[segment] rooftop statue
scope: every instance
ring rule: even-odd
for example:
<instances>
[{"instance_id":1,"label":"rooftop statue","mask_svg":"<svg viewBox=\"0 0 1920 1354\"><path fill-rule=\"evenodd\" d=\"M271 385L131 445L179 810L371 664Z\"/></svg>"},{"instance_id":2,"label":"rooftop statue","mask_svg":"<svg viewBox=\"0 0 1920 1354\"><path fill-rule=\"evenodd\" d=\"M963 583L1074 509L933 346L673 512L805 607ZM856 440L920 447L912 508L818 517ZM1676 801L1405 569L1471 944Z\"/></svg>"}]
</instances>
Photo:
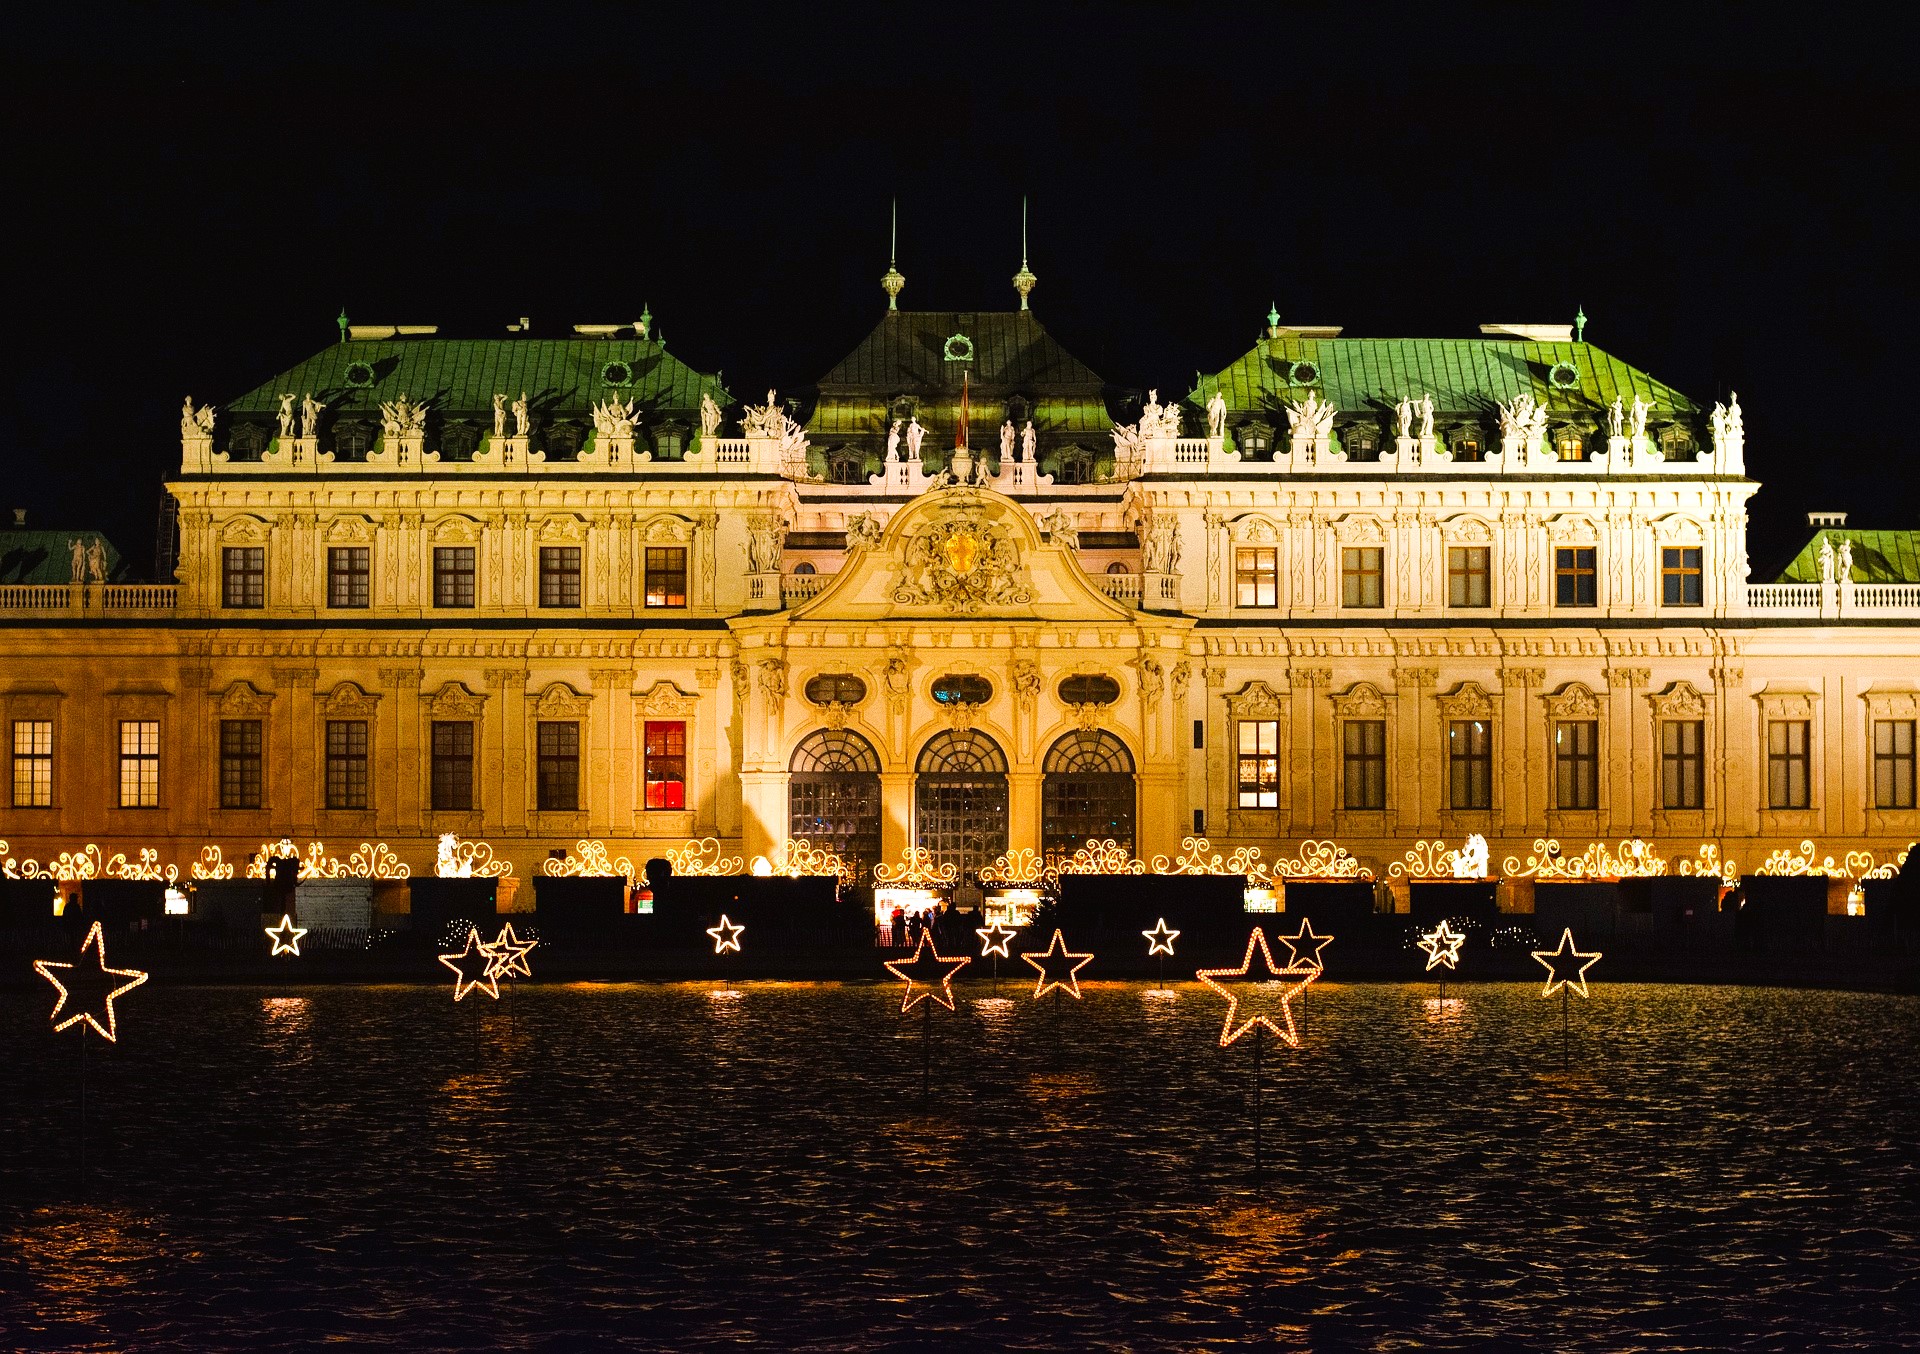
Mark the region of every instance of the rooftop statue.
<instances>
[{"instance_id":1,"label":"rooftop statue","mask_svg":"<svg viewBox=\"0 0 1920 1354\"><path fill-rule=\"evenodd\" d=\"M495 393L492 398L493 430L495 438L501 438L505 436L505 421L507 416L505 395L501 393Z\"/></svg>"},{"instance_id":2,"label":"rooftop statue","mask_svg":"<svg viewBox=\"0 0 1920 1354\"><path fill-rule=\"evenodd\" d=\"M1823 533L1818 554L1822 584L1832 584L1835 580L1835 552L1830 538Z\"/></svg>"},{"instance_id":3,"label":"rooftop statue","mask_svg":"<svg viewBox=\"0 0 1920 1354\"><path fill-rule=\"evenodd\" d=\"M511 408L515 423L515 437L528 437L530 422L530 412L527 394L523 391L517 400L513 402Z\"/></svg>"},{"instance_id":4,"label":"rooftop statue","mask_svg":"<svg viewBox=\"0 0 1920 1354\"><path fill-rule=\"evenodd\" d=\"M86 561L91 583L104 583L106 579L106 554L102 538L95 536L88 544L86 550Z\"/></svg>"},{"instance_id":5,"label":"rooftop statue","mask_svg":"<svg viewBox=\"0 0 1920 1354\"><path fill-rule=\"evenodd\" d=\"M1624 436L1624 417L1621 400L1616 396L1609 407L1608 414L1608 424L1610 437L1618 438Z\"/></svg>"},{"instance_id":6,"label":"rooftop statue","mask_svg":"<svg viewBox=\"0 0 1920 1354\"><path fill-rule=\"evenodd\" d=\"M1308 437L1317 441L1325 441L1330 435L1337 410L1331 401L1323 401L1314 392L1309 392L1305 400L1296 405L1290 403L1285 406L1290 421L1292 434L1297 437Z\"/></svg>"},{"instance_id":7,"label":"rooftop statue","mask_svg":"<svg viewBox=\"0 0 1920 1354\"><path fill-rule=\"evenodd\" d=\"M279 425L279 436L283 439L292 439L295 418L294 395L290 392L282 392L279 397L278 421Z\"/></svg>"},{"instance_id":8,"label":"rooftop statue","mask_svg":"<svg viewBox=\"0 0 1920 1354\"><path fill-rule=\"evenodd\" d=\"M1004 422L1000 430L1000 457L1003 464L1013 460L1016 437L1016 431L1011 420Z\"/></svg>"},{"instance_id":9,"label":"rooftop statue","mask_svg":"<svg viewBox=\"0 0 1920 1354\"><path fill-rule=\"evenodd\" d=\"M1837 576L1840 582L1851 582L1853 545L1850 538L1843 538L1838 552L1837 565Z\"/></svg>"},{"instance_id":10,"label":"rooftop statue","mask_svg":"<svg viewBox=\"0 0 1920 1354\"><path fill-rule=\"evenodd\" d=\"M905 434L909 459L917 461L921 455L921 446L927 431L919 424L916 416L909 421Z\"/></svg>"},{"instance_id":11,"label":"rooftop statue","mask_svg":"<svg viewBox=\"0 0 1920 1354\"><path fill-rule=\"evenodd\" d=\"M302 403L301 434L302 438L313 438L317 436L319 418L322 411L327 407L325 402L315 400L310 392L304 396Z\"/></svg>"},{"instance_id":12,"label":"rooftop statue","mask_svg":"<svg viewBox=\"0 0 1920 1354\"><path fill-rule=\"evenodd\" d=\"M1413 407L1411 401L1403 396L1395 405L1396 436L1400 438L1408 438L1412 436Z\"/></svg>"},{"instance_id":13,"label":"rooftop statue","mask_svg":"<svg viewBox=\"0 0 1920 1354\"><path fill-rule=\"evenodd\" d=\"M1434 435L1434 405L1430 393L1426 393L1414 404L1421 416L1419 438L1431 441Z\"/></svg>"},{"instance_id":14,"label":"rooftop statue","mask_svg":"<svg viewBox=\"0 0 1920 1354\"><path fill-rule=\"evenodd\" d=\"M1226 402L1220 391L1216 388L1206 405L1208 436L1214 439L1223 438L1227 411Z\"/></svg>"},{"instance_id":15,"label":"rooftop statue","mask_svg":"<svg viewBox=\"0 0 1920 1354\"><path fill-rule=\"evenodd\" d=\"M1636 443L1645 437L1647 419L1652 407L1636 393L1631 409L1630 417L1631 437Z\"/></svg>"},{"instance_id":16,"label":"rooftop statue","mask_svg":"<svg viewBox=\"0 0 1920 1354\"><path fill-rule=\"evenodd\" d=\"M701 434L703 439L712 439L717 434L721 421L722 411L709 392L702 391L700 408Z\"/></svg>"},{"instance_id":17,"label":"rooftop statue","mask_svg":"<svg viewBox=\"0 0 1920 1354\"><path fill-rule=\"evenodd\" d=\"M189 395L183 402L181 422L181 431L183 438L206 436L212 434L214 423L214 412L211 405L196 407Z\"/></svg>"},{"instance_id":18,"label":"rooftop statue","mask_svg":"<svg viewBox=\"0 0 1920 1354\"><path fill-rule=\"evenodd\" d=\"M899 462L899 446L901 438L902 420L897 418L892 420L886 439L885 460L890 464Z\"/></svg>"},{"instance_id":19,"label":"rooftop statue","mask_svg":"<svg viewBox=\"0 0 1920 1354\"><path fill-rule=\"evenodd\" d=\"M85 541L77 538L70 538L68 544L70 559L70 581L74 584L84 583L87 557L87 546Z\"/></svg>"},{"instance_id":20,"label":"rooftop statue","mask_svg":"<svg viewBox=\"0 0 1920 1354\"><path fill-rule=\"evenodd\" d=\"M1036 457L1037 447L1037 435L1033 424L1030 420L1025 423L1021 438L1021 461L1028 463L1033 463Z\"/></svg>"}]
</instances>

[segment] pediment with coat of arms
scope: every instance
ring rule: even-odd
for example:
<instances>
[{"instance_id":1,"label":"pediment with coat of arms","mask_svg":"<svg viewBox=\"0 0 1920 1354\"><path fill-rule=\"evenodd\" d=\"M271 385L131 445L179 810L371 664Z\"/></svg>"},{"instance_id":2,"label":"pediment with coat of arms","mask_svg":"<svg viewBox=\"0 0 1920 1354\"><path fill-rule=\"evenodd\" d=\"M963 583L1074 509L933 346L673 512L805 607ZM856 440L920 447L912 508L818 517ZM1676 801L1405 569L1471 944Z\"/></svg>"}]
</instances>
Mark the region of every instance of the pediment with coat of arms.
<instances>
[{"instance_id":1,"label":"pediment with coat of arms","mask_svg":"<svg viewBox=\"0 0 1920 1354\"><path fill-rule=\"evenodd\" d=\"M900 576L891 592L893 602L910 605L936 605L957 613L972 613L991 606L1025 604L1032 600L1013 541L1006 529L977 510L959 509L938 516L910 540L903 555Z\"/></svg>"}]
</instances>

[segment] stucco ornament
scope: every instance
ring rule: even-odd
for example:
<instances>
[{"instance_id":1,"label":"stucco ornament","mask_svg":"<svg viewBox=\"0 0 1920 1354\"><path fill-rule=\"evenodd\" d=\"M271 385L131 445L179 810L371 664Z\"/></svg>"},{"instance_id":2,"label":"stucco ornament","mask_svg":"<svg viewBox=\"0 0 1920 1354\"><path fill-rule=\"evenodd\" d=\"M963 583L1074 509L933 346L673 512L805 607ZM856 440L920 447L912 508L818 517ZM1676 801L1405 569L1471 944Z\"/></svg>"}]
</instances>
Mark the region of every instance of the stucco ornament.
<instances>
[{"instance_id":1,"label":"stucco ornament","mask_svg":"<svg viewBox=\"0 0 1920 1354\"><path fill-rule=\"evenodd\" d=\"M1074 517L1060 508L1056 508L1038 518L1038 524L1048 535L1053 544L1072 550L1078 550L1078 528Z\"/></svg>"},{"instance_id":2,"label":"stucco ornament","mask_svg":"<svg viewBox=\"0 0 1920 1354\"><path fill-rule=\"evenodd\" d=\"M892 593L893 602L911 605L938 605L952 612L970 613L992 605L1024 604L1031 601L1031 593L1022 580L1016 550L1005 530L968 506L943 514L912 539L905 550L901 576Z\"/></svg>"},{"instance_id":3,"label":"stucco ornament","mask_svg":"<svg viewBox=\"0 0 1920 1354\"><path fill-rule=\"evenodd\" d=\"M884 530L883 524L875 514L864 512L851 514L846 520L845 527L846 544L851 547L873 548L879 544Z\"/></svg>"},{"instance_id":4,"label":"stucco ornament","mask_svg":"<svg viewBox=\"0 0 1920 1354\"><path fill-rule=\"evenodd\" d=\"M763 694L771 706L777 707L784 703L787 696L787 684L788 666L785 660L780 658L768 658L759 661L759 679Z\"/></svg>"},{"instance_id":5,"label":"stucco ornament","mask_svg":"<svg viewBox=\"0 0 1920 1354\"><path fill-rule=\"evenodd\" d=\"M778 572L781 568L785 533L787 524L785 518L776 513L751 513L747 524L749 568L754 573Z\"/></svg>"}]
</instances>

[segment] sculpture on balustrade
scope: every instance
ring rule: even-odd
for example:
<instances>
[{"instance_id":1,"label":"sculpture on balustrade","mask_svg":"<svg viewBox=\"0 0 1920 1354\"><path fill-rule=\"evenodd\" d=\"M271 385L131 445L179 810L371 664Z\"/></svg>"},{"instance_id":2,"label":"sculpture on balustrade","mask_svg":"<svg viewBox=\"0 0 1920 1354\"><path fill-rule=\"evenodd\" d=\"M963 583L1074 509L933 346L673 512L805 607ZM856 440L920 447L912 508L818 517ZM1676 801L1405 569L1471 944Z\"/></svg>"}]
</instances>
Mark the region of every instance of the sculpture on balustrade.
<instances>
[{"instance_id":1,"label":"sculpture on balustrade","mask_svg":"<svg viewBox=\"0 0 1920 1354\"><path fill-rule=\"evenodd\" d=\"M1285 407L1293 435L1323 442L1330 437L1337 410L1331 401L1322 401L1314 392L1309 392L1305 400L1299 404L1287 403Z\"/></svg>"},{"instance_id":2,"label":"sculpture on balustrade","mask_svg":"<svg viewBox=\"0 0 1920 1354\"><path fill-rule=\"evenodd\" d=\"M786 521L776 513L757 513L751 515L748 522L748 552L750 573L777 573L781 568Z\"/></svg>"},{"instance_id":3,"label":"sculpture on balustrade","mask_svg":"<svg viewBox=\"0 0 1920 1354\"><path fill-rule=\"evenodd\" d=\"M1078 530L1074 517L1057 507L1038 519L1038 524L1049 536L1053 544L1071 550L1078 550Z\"/></svg>"},{"instance_id":4,"label":"sculpture on balustrade","mask_svg":"<svg viewBox=\"0 0 1920 1354\"><path fill-rule=\"evenodd\" d=\"M1143 553L1143 566L1147 573L1173 573L1177 571L1181 547L1177 519L1169 517L1153 520L1149 525Z\"/></svg>"},{"instance_id":5,"label":"sculpture on balustrade","mask_svg":"<svg viewBox=\"0 0 1920 1354\"><path fill-rule=\"evenodd\" d=\"M908 424L905 433L909 460L919 461L921 457L921 447L926 431L914 416Z\"/></svg>"},{"instance_id":6,"label":"sculpture on balustrade","mask_svg":"<svg viewBox=\"0 0 1920 1354\"><path fill-rule=\"evenodd\" d=\"M1851 581L1852 573L1852 554L1853 550L1851 539L1843 539L1838 551L1837 564L1837 577L1839 581L1846 582Z\"/></svg>"},{"instance_id":7,"label":"sculpture on balustrade","mask_svg":"<svg viewBox=\"0 0 1920 1354\"><path fill-rule=\"evenodd\" d=\"M885 459L887 463L894 464L899 462L899 447L901 438L902 420L895 418L892 422L887 435L886 442Z\"/></svg>"},{"instance_id":8,"label":"sculpture on balustrade","mask_svg":"<svg viewBox=\"0 0 1920 1354\"><path fill-rule=\"evenodd\" d=\"M1633 442L1638 443L1645 437L1647 419L1652 407L1637 392L1630 411L1630 437Z\"/></svg>"},{"instance_id":9,"label":"sculpture on balustrade","mask_svg":"<svg viewBox=\"0 0 1920 1354\"><path fill-rule=\"evenodd\" d=\"M512 401L511 410L515 423L515 436L521 438L528 436L530 425L530 408L527 394L524 390L516 401Z\"/></svg>"},{"instance_id":10,"label":"sculpture on balustrade","mask_svg":"<svg viewBox=\"0 0 1920 1354\"><path fill-rule=\"evenodd\" d=\"M409 394L403 392L396 401L381 403L383 430L388 439L396 439L402 435L412 435L423 434L425 430L426 407L411 401Z\"/></svg>"},{"instance_id":11,"label":"sculpture on balustrade","mask_svg":"<svg viewBox=\"0 0 1920 1354\"><path fill-rule=\"evenodd\" d=\"M1835 552L1830 538L1823 534L1818 555L1822 584L1832 584L1835 580Z\"/></svg>"},{"instance_id":12,"label":"sculpture on balustrade","mask_svg":"<svg viewBox=\"0 0 1920 1354\"><path fill-rule=\"evenodd\" d=\"M845 529L846 542L849 547L858 546L865 548L873 548L879 544L884 528L877 516L866 511L850 515L846 520Z\"/></svg>"},{"instance_id":13,"label":"sculpture on balustrade","mask_svg":"<svg viewBox=\"0 0 1920 1354\"><path fill-rule=\"evenodd\" d=\"M1431 395L1427 392L1415 405L1420 415L1420 426L1419 437L1424 441L1431 441L1434 435L1434 405Z\"/></svg>"},{"instance_id":14,"label":"sculpture on balustrade","mask_svg":"<svg viewBox=\"0 0 1920 1354\"><path fill-rule=\"evenodd\" d=\"M1016 431L1011 420L1007 420L1000 428L1000 459L1003 464L1013 460L1016 435Z\"/></svg>"},{"instance_id":15,"label":"sculpture on balustrade","mask_svg":"<svg viewBox=\"0 0 1920 1354\"><path fill-rule=\"evenodd\" d=\"M301 406L301 438L310 439L317 436L319 419L321 414L327 406L325 402L317 401L310 392L304 396Z\"/></svg>"},{"instance_id":16,"label":"sculpture on balustrade","mask_svg":"<svg viewBox=\"0 0 1920 1354\"><path fill-rule=\"evenodd\" d=\"M70 582L77 585L84 582L87 557L87 543L77 538L70 538L68 544L70 556Z\"/></svg>"},{"instance_id":17,"label":"sculpture on balustrade","mask_svg":"<svg viewBox=\"0 0 1920 1354\"><path fill-rule=\"evenodd\" d=\"M630 441L634 435L638 407L637 402L616 396L603 404L598 402L592 406L592 413L596 429L602 437Z\"/></svg>"},{"instance_id":18,"label":"sculpture on balustrade","mask_svg":"<svg viewBox=\"0 0 1920 1354\"><path fill-rule=\"evenodd\" d=\"M90 581L97 584L103 584L106 580L106 554L102 538L96 536L88 544L86 550L86 561Z\"/></svg>"},{"instance_id":19,"label":"sculpture on balustrade","mask_svg":"<svg viewBox=\"0 0 1920 1354\"><path fill-rule=\"evenodd\" d=\"M703 440L711 440L716 436L721 422L722 411L710 392L703 391L701 396L700 411L701 436Z\"/></svg>"},{"instance_id":20,"label":"sculpture on balustrade","mask_svg":"<svg viewBox=\"0 0 1920 1354\"><path fill-rule=\"evenodd\" d=\"M1396 438L1409 438L1413 436L1414 404L1409 399L1402 397L1395 406L1396 426Z\"/></svg>"},{"instance_id":21,"label":"sculpture on balustrade","mask_svg":"<svg viewBox=\"0 0 1920 1354\"><path fill-rule=\"evenodd\" d=\"M1624 427L1625 419L1621 400L1616 396L1609 407L1608 414L1609 434L1611 438L1619 438L1624 436Z\"/></svg>"},{"instance_id":22,"label":"sculpture on balustrade","mask_svg":"<svg viewBox=\"0 0 1920 1354\"><path fill-rule=\"evenodd\" d=\"M1500 428L1504 439L1515 439L1517 450L1524 452L1546 434L1548 416L1545 407L1537 404L1530 394L1522 392L1510 403L1496 401L1498 407Z\"/></svg>"},{"instance_id":23,"label":"sculpture on balustrade","mask_svg":"<svg viewBox=\"0 0 1920 1354\"><path fill-rule=\"evenodd\" d=\"M505 434L505 423L507 415L506 398L503 393L495 393L492 398L493 428L493 434L495 438L503 438Z\"/></svg>"},{"instance_id":24,"label":"sculpture on balustrade","mask_svg":"<svg viewBox=\"0 0 1920 1354\"><path fill-rule=\"evenodd\" d=\"M278 421L279 425L279 436L283 439L292 439L295 419L294 396L292 392L283 392L279 397Z\"/></svg>"},{"instance_id":25,"label":"sculpture on balustrade","mask_svg":"<svg viewBox=\"0 0 1920 1354\"><path fill-rule=\"evenodd\" d=\"M1032 463L1036 460L1037 446L1037 436L1033 423L1029 420L1025 424L1021 437L1021 461L1025 463Z\"/></svg>"},{"instance_id":26,"label":"sculpture on balustrade","mask_svg":"<svg viewBox=\"0 0 1920 1354\"><path fill-rule=\"evenodd\" d=\"M1137 472L1144 455L1144 436L1139 426L1115 423L1111 431L1116 450L1115 478L1127 479Z\"/></svg>"},{"instance_id":27,"label":"sculpture on balustrade","mask_svg":"<svg viewBox=\"0 0 1920 1354\"><path fill-rule=\"evenodd\" d=\"M1220 391L1216 388L1206 405L1208 436L1213 439L1221 439L1224 435L1227 405Z\"/></svg>"},{"instance_id":28,"label":"sculpture on balustrade","mask_svg":"<svg viewBox=\"0 0 1920 1354\"><path fill-rule=\"evenodd\" d=\"M183 438L211 436L214 424L214 411L211 405L200 406L196 408L190 396L184 399L181 421L181 431Z\"/></svg>"}]
</instances>

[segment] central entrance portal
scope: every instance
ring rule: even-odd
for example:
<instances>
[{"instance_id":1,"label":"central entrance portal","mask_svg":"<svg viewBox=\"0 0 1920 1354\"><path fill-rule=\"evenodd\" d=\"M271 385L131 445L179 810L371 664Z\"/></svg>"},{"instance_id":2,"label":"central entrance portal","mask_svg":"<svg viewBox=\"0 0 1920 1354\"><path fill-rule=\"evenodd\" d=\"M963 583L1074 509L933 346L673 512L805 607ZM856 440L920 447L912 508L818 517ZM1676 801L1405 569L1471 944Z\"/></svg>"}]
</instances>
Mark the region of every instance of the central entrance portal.
<instances>
[{"instance_id":1,"label":"central entrance portal","mask_svg":"<svg viewBox=\"0 0 1920 1354\"><path fill-rule=\"evenodd\" d=\"M923 748L916 765L915 822L916 843L930 853L937 864L953 864L963 882L970 881L1006 851L1008 806L1007 758L991 737L974 730L959 730L937 734Z\"/></svg>"}]
</instances>

